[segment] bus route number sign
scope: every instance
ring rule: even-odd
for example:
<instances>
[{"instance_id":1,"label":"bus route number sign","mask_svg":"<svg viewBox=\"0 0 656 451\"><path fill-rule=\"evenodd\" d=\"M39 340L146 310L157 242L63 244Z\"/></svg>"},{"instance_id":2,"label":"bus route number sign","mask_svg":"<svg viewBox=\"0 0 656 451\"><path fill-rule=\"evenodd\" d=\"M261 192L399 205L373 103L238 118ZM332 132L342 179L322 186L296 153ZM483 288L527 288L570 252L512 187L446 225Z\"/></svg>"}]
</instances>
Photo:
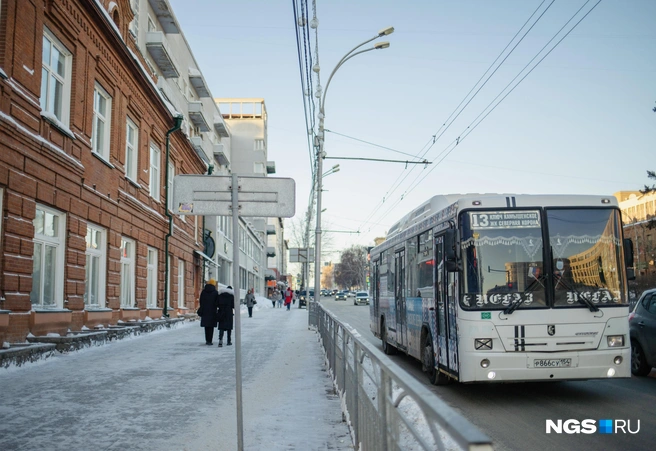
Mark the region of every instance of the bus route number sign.
<instances>
[{"instance_id":1,"label":"bus route number sign","mask_svg":"<svg viewBox=\"0 0 656 451\"><path fill-rule=\"evenodd\" d=\"M472 229L495 229L518 228L540 228L540 217L538 211L522 211L518 212L502 211L498 212L488 212L482 213L470 212L470 220Z\"/></svg>"}]
</instances>

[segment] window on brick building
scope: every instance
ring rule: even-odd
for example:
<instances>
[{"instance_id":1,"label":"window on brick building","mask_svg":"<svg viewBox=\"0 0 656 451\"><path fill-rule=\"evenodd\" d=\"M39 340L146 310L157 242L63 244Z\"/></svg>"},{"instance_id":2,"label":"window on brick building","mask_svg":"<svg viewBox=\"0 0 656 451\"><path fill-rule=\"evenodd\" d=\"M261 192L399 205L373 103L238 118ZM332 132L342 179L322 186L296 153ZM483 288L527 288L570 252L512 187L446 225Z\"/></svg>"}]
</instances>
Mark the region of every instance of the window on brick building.
<instances>
[{"instance_id":1,"label":"window on brick building","mask_svg":"<svg viewBox=\"0 0 656 451\"><path fill-rule=\"evenodd\" d=\"M169 211L173 212L173 182L175 174L175 166L173 162L169 162L168 167L167 190L167 207Z\"/></svg>"},{"instance_id":2,"label":"window on brick building","mask_svg":"<svg viewBox=\"0 0 656 451\"><path fill-rule=\"evenodd\" d=\"M148 246L147 255L147 307L152 308L157 307L157 297L158 285L157 280L158 250Z\"/></svg>"},{"instance_id":3,"label":"window on brick building","mask_svg":"<svg viewBox=\"0 0 656 451\"><path fill-rule=\"evenodd\" d=\"M110 154L111 112L112 99L106 91L97 82L94 89L93 119L92 128L92 151L101 156L104 160L109 161Z\"/></svg>"},{"instance_id":4,"label":"window on brick building","mask_svg":"<svg viewBox=\"0 0 656 451\"><path fill-rule=\"evenodd\" d=\"M66 217L64 213L37 204L35 217L33 221L34 229L34 240L32 286L30 297L33 308L63 308L63 292L65 240Z\"/></svg>"},{"instance_id":5,"label":"window on brick building","mask_svg":"<svg viewBox=\"0 0 656 451\"><path fill-rule=\"evenodd\" d=\"M71 73L72 61L72 55L48 29L44 29L42 49L42 76L41 83L40 104L43 111L53 116L60 122L66 126L69 124L70 106L70 94L72 79Z\"/></svg>"},{"instance_id":6,"label":"window on brick building","mask_svg":"<svg viewBox=\"0 0 656 451\"><path fill-rule=\"evenodd\" d=\"M139 130L135 123L129 118L127 118L126 129L126 152L125 173L127 177L136 183L137 181L138 159Z\"/></svg>"},{"instance_id":7,"label":"window on brick building","mask_svg":"<svg viewBox=\"0 0 656 451\"><path fill-rule=\"evenodd\" d=\"M105 307L105 278L106 256L106 230L95 225L87 224L86 243L85 285L84 301L86 308L96 308Z\"/></svg>"},{"instance_id":8,"label":"window on brick building","mask_svg":"<svg viewBox=\"0 0 656 451\"><path fill-rule=\"evenodd\" d=\"M160 200L160 150L155 144L151 143L150 150L150 184L149 188L151 197L158 201Z\"/></svg>"},{"instance_id":9,"label":"window on brick building","mask_svg":"<svg viewBox=\"0 0 656 451\"><path fill-rule=\"evenodd\" d=\"M131 4L132 10L134 17L130 25L129 29L131 33L135 38L135 42L139 42L138 36L139 30L139 0L131 0Z\"/></svg>"},{"instance_id":10,"label":"window on brick building","mask_svg":"<svg viewBox=\"0 0 656 451\"><path fill-rule=\"evenodd\" d=\"M135 285L134 281L135 271L135 243L133 240L126 238L121 238L120 256L120 303L121 307L135 307Z\"/></svg>"}]
</instances>

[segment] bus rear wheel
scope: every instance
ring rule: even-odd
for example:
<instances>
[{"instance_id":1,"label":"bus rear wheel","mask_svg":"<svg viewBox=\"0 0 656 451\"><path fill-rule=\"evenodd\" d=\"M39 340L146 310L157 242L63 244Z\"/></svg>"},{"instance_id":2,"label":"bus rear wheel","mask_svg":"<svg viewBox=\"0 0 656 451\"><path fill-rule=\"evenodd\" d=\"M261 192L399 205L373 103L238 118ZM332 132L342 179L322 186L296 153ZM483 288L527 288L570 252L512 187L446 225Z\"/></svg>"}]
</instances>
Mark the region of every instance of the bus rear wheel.
<instances>
[{"instance_id":1,"label":"bus rear wheel","mask_svg":"<svg viewBox=\"0 0 656 451\"><path fill-rule=\"evenodd\" d=\"M427 336L423 347L422 360L422 371L427 375L429 382L433 385L446 385L450 383L451 379L445 374L435 368L435 360L431 336Z\"/></svg>"},{"instance_id":2,"label":"bus rear wheel","mask_svg":"<svg viewBox=\"0 0 656 451\"><path fill-rule=\"evenodd\" d=\"M387 342L387 331L385 321L383 321L385 320L381 321L381 336L383 352L387 355L394 355L396 352L396 348Z\"/></svg>"}]
</instances>

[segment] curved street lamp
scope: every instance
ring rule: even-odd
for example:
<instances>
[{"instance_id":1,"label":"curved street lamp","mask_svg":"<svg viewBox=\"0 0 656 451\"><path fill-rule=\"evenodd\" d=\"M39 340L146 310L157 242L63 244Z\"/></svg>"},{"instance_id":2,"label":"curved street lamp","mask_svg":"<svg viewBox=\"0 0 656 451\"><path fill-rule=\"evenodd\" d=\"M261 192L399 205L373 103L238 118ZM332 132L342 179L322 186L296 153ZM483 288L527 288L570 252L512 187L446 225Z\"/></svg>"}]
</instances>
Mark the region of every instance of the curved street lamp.
<instances>
[{"instance_id":1,"label":"curved street lamp","mask_svg":"<svg viewBox=\"0 0 656 451\"><path fill-rule=\"evenodd\" d=\"M381 37L386 36L394 32L394 28L390 26L381 30L377 35L359 44L344 55L332 71L329 77L322 95L319 110L319 128L318 135L319 145L317 153L317 207L315 249L315 300L319 299L321 272L321 218L322 208L321 204L322 196L322 179L324 175L328 175L338 171L335 167L323 174L322 161L325 156L324 148L324 132L325 102L326 94L332 78L338 69L348 60L358 55L369 51L388 48L390 46L389 42L376 42L373 47L358 51L357 50L364 45L372 41Z\"/></svg>"}]
</instances>

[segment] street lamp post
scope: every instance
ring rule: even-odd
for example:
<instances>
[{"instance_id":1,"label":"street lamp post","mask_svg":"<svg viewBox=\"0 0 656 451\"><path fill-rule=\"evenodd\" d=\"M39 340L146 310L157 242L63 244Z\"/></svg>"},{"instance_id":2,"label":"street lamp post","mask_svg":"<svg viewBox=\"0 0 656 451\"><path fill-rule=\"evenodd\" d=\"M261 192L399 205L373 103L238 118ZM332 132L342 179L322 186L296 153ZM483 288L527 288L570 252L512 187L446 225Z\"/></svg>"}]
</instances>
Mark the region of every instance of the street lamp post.
<instances>
[{"instance_id":1,"label":"street lamp post","mask_svg":"<svg viewBox=\"0 0 656 451\"><path fill-rule=\"evenodd\" d=\"M317 154L317 168L316 172L317 180L317 207L315 249L315 300L320 299L321 259L321 239L322 185L323 172L322 161L325 156L324 149L324 132L325 100L327 91L332 78L337 70L347 61L357 55L373 50L388 48L390 42L377 42L373 47L362 50L356 52L357 49L370 42L381 37L389 35L394 31L394 27L387 27L379 32L377 35L361 43L345 54L337 64L330 74L321 98L319 113L319 123L318 138L319 144ZM325 175L333 172L329 171Z\"/></svg>"}]
</instances>

